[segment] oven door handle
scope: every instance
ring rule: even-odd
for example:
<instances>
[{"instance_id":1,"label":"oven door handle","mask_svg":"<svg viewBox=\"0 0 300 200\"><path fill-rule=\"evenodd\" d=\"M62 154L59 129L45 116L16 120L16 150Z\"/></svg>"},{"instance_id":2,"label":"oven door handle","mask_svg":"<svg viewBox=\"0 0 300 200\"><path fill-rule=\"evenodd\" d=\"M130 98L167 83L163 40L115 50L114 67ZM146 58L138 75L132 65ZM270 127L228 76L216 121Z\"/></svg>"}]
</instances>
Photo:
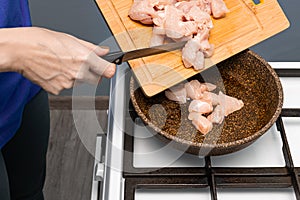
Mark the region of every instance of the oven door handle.
<instances>
[{"instance_id":1,"label":"oven door handle","mask_svg":"<svg viewBox=\"0 0 300 200\"><path fill-rule=\"evenodd\" d=\"M92 184L91 200L98 200L100 195L101 196L102 196L103 188L104 172L105 166L104 162L105 158L106 138L106 134L104 133L100 134L98 134L96 138L96 143L95 154L94 168Z\"/></svg>"},{"instance_id":2,"label":"oven door handle","mask_svg":"<svg viewBox=\"0 0 300 200\"><path fill-rule=\"evenodd\" d=\"M104 163L100 162L101 163L96 163L95 170L95 175L94 180L96 181L100 181L102 182L104 178Z\"/></svg>"}]
</instances>

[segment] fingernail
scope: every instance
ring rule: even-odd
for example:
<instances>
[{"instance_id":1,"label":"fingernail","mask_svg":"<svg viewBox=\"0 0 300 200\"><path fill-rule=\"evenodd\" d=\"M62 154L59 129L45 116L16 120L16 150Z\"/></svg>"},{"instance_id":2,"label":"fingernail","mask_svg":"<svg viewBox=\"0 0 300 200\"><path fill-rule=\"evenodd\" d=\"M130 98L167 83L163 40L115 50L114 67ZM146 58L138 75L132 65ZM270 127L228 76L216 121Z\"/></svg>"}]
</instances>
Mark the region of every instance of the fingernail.
<instances>
[{"instance_id":1,"label":"fingernail","mask_svg":"<svg viewBox=\"0 0 300 200\"><path fill-rule=\"evenodd\" d=\"M105 71L106 72L104 72L107 78L109 78L113 77L114 73L115 75L116 69L116 65L115 64L111 64Z\"/></svg>"},{"instance_id":2,"label":"fingernail","mask_svg":"<svg viewBox=\"0 0 300 200\"><path fill-rule=\"evenodd\" d=\"M107 46L98 46L103 49L109 49L107 50L111 49Z\"/></svg>"}]
</instances>

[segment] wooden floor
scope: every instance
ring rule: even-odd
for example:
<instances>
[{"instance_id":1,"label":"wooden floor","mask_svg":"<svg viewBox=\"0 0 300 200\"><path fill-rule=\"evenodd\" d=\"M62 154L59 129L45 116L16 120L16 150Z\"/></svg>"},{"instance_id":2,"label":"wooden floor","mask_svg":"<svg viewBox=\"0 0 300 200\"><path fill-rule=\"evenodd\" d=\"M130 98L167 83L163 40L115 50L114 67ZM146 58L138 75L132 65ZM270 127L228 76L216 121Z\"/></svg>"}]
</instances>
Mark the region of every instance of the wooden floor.
<instances>
[{"instance_id":1,"label":"wooden floor","mask_svg":"<svg viewBox=\"0 0 300 200\"><path fill-rule=\"evenodd\" d=\"M93 145L85 145L86 141L82 142L81 138L84 135L83 130L89 131L90 124L90 120L91 116L95 116L94 111L85 109L76 111L77 112L76 123L76 127L75 125L71 109L63 109L62 103L56 104L52 102L50 111L51 119L51 126L47 162L47 172L46 181L44 189L45 199L48 200L86 200L90 199L94 159L90 152L94 148ZM107 119L107 110L96 110L96 112L100 126L102 127L104 132L106 131ZM89 143L93 143L94 139L92 139L96 134L94 135L89 134ZM84 146L89 146L88 149ZM101 103L99 104L103 105L105 104ZM106 105L108 105L106 100Z\"/></svg>"}]
</instances>

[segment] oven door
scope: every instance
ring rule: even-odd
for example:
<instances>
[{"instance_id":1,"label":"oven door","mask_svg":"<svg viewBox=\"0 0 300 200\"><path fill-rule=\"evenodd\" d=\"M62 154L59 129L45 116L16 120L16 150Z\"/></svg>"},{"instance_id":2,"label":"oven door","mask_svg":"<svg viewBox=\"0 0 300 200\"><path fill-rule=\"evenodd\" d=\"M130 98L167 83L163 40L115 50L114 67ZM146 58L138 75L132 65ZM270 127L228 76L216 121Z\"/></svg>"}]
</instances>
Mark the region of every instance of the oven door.
<instances>
[{"instance_id":1,"label":"oven door","mask_svg":"<svg viewBox=\"0 0 300 200\"><path fill-rule=\"evenodd\" d=\"M110 98L108 114L108 125L106 134L98 135L96 143L96 147L94 168L92 188L91 199L94 200L118 200L122 199L123 193L123 179L122 175L123 161L123 148L124 134L123 134L125 106L126 102L125 97L125 80L130 74L130 70L127 63L118 66L116 74L111 80L110 89Z\"/></svg>"}]
</instances>

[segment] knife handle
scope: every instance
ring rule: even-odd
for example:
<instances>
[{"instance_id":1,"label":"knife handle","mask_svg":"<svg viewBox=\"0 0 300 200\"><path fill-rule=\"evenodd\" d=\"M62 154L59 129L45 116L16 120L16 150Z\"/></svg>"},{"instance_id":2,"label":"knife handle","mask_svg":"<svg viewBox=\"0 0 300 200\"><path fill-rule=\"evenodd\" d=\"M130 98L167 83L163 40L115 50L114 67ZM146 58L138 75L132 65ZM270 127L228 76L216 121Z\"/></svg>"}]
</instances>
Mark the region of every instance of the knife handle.
<instances>
[{"instance_id":1,"label":"knife handle","mask_svg":"<svg viewBox=\"0 0 300 200\"><path fill-rule=\"evenodd\" d=\"M113 63L118 64L118 65L122 63L122 61L124 54L122 51L118 51L116 52L112 52L105 55L101 57L103 59L109 62Z\"/></svg>"}]
</instances>

